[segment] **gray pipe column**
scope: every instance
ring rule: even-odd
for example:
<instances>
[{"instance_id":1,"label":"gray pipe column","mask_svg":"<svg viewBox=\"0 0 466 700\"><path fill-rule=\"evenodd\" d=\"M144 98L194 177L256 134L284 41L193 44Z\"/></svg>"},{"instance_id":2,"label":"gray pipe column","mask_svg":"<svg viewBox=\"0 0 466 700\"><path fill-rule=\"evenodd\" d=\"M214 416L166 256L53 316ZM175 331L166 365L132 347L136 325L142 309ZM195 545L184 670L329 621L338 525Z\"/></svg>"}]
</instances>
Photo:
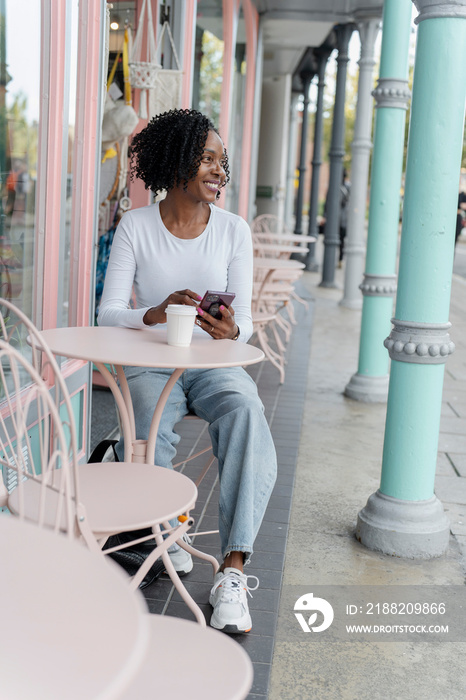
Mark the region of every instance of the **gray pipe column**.
<instances>
[{"instance_id":1,"label":"gray pipe column","mask_svg":"<svg viewBox=\"0 0 466 700\"><path fill-rule=\"evenodd\" d=\"M317 221L319 202L319 192L320 170L322 163L323 119L323 101L325 85L325 72L328 59L333 49L329 48L324 50L314 52L318 60L318 88L314 129L314 141L312 163L312 175L310 193L310 202L308 228L308 235L316 237L319 235ZM306 261L306 270L315 272L320 268L316 258L316 243L309 243L309 250Z\"/></svg>"},{"instance_id":2,"label":"gray pipe column","mask_svg":"<svg viewBox=\"0 0 466 700\"><path fill-rule=\"evenodd\" d=\"M294 189L294 184L296 177L296 153L298 129L298 114L297 107L299 99L299 93L292 92L290 110L289 141L288 155L287 172L286 195L284 217L285 224L291 231L293 227Z\"/></svg>"},{"instance_id":3,"label":"gray pipe column","mask_svg":"<svg viewBox=\"0 0 466 700\"><path fill-rule=\"evenodd\" d=\"M313 74L306 72L301 74L301 78L303 83L303 92L304 96L300 151L299 174L299 180L297 198L294 234L302 234L302 214L304 190L304 184L306 169L306 152L307 144L308 122L309 90Z\"/></svg>"},{"instance_id":4,"label":"gray pipe column","mask_svg":"<svg viewBox=\"0 0 466 700\"><path fill-rule=\"evenodd\" d=\"M361 43L359 66L358 94L352 151L351 180L351 187L348 205L348 224L344 250L346 259L344 287L344 295L339 304L347 308L358 309L362 308L362 297L359 286L363 278L365 253L365 226L370 154L372 147L371 136L372 128L373 106L372 90L373 86L374 48L380 25L380 17L368 16L364 17L356 15L356 21Z\"/></svg>"},{"instance_id":5,"label":"gray pipe column","mask_svg":"<svg viewBox=\"0 0 466 700\"><path fill-rule=\"evenodd\" d=\"M324 243L324 255L322 279L319 286L326 287L335 287L335 266L337 249L339 245L340 199L340 188L342 183L345 127L345 116L344 112L345 104L347 67L349 58L348 53L348 45L354 29L354 24L341 25L336 28L338 56L337 61L338 66L337 72L331 145L329 154L330 158L330 168L329 185L327 197L326 220Z\"/></svg>"}]
</instances>

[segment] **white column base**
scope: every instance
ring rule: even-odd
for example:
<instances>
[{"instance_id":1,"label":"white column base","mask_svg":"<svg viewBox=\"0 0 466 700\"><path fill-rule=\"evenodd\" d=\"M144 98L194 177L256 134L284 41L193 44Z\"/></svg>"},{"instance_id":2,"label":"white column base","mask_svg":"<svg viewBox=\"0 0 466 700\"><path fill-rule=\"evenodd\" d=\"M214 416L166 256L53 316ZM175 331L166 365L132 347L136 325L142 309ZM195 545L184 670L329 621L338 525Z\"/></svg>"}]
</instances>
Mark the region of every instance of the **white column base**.
<instances>
[{"instance_id":1,"label":"white column base","mask_svg":"<svg viewBox=\"0 0 466 700\"><path fill-rule=\"evenodd\" d=\"M375 403L386 402L388 397L389 375L377 376L369 376L355 373L346 387L344 391L344 395L355 400L370 403Z\"/></svg>"},{"instance_id":2,"label":"white column base","mask_svg":"<svg viewBox=\"0 0 466 700\"><path fill-rule=\"evenodd\" d=\"M444 512L443 506L436 496L424 501L405 501L385 495L378 490L370 496L365 507L359 512L356 529L356 538L364 545L370 549L382 552L389 555L413 559L418 558L427 559L441 556L447 551L450 533L450 523Z\"/></svg>"}]
</instances>

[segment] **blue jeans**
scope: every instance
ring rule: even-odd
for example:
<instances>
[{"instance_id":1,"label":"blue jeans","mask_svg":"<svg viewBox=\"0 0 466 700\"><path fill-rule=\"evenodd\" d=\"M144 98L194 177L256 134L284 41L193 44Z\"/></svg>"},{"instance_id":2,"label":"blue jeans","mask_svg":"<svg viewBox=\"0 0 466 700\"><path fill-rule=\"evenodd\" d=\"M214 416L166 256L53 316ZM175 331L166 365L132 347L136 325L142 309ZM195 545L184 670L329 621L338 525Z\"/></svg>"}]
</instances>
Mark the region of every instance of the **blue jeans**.
<instances>
[{"instance_id":1,"label":"blue jeans","mask_svg":"<svg viewBox=\"0 0 466 700\"><path fill-rule=\"evenodd\" d=\"M277 465L275 448L255 383L242 367L215 369L187 369L180 377L171 391L161 419L155 448L154 463L164 467L171 467L180 437L174 430L175 424L191 411L208 422L213 451L218 460L220 488L219 507L219 527L222 556L226 557L232 551L243 551L248 562L253 551L253 544L261 523L276 479ZM155 406L161 392L173 370L127 367L125 371L134 407L137 439L147 439ZM122 460L124 447L122 438L116 447L118 456Z\"/></svg>"}]
</instances>

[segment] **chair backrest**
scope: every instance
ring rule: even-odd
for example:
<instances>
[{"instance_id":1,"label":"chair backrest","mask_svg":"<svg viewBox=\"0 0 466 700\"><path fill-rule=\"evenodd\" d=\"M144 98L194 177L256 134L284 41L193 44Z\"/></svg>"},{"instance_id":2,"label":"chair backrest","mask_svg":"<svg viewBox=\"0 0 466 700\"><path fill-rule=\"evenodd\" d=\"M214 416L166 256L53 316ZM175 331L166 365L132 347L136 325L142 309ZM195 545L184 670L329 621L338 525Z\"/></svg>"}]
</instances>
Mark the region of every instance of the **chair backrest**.
<instances>
[{"instance_id":1,"label":"chair backrest","mask_svg":"<svg viewBox=\"0 0 466 700\"><path fill-rule=\"evenodd\" d=\"M256 217L251 224L251 230L253 234L258 233L266 234L268 233L276 235L291 233L290 229L286 226L285 222L276 215L268 214L264 214Z\"/></svg>"},{"instance_id":2,"label":"chair backrest","mask_svg":"<svg viewBox=\"0 0 466 700\"><path fill-rule=\"evenodd\" d=\"M70 537L79 537L79 531L76 514L79 501L79 487L77 479L77 450L76 431L72 406L66 384L56 361L34 324L8 300L0 299L0 460L6 492L0 490L0 505L7 506L15 515L56 531L66 532Z\"/></svg>"},{"instance_id":3,"label":"chair backrest","mask_svg":"<svg viewBox=\"0 0 466 700\"><path fill-rule=\"evenodd\" d=\"M291 233L286 226L283 220L279 219L276 215L266 214L257 216L254 220L251 225L254 253L255 257L273 257L271 258L283 257L285 254L280 245L285 244L290 246L290 250L287 257L291 257L291 246L285 240L281 241L280 236Z\"/></svg>"}]
</instances>

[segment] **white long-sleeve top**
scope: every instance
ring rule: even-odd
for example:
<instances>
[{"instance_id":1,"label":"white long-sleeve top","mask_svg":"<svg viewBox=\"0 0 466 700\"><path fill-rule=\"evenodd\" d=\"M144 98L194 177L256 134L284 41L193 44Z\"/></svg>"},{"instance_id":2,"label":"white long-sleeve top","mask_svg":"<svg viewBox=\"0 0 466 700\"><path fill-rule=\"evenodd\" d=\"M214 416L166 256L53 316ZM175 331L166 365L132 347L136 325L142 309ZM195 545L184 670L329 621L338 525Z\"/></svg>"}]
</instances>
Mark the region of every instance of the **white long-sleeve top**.
<instances>
[{"instance_id":1,"label":"white long-sleeve top","mask_svg":"<svg viewBox=\"0 0 466 700\"><path fill-rule=\"evenodd\" d=\"M240 330L239 340L246 343L252 334L251 302L253 267L252 236L248 225L241 217L212 205L209 220L203 232L195 239L181 239L171 234L164 225L160 215L159 202L125 213L116 230L111 250L98 317L98 324L134 328L148 328L142 319L148 310L164 301L171 293L188 288L202 297L207 290L235 292L236 296L232 305L235 312L235 321ZM136 302L134 310L128 307L133 288ZM204 333L196 325L195 332Z\"/></svg>"}]
</instances>

